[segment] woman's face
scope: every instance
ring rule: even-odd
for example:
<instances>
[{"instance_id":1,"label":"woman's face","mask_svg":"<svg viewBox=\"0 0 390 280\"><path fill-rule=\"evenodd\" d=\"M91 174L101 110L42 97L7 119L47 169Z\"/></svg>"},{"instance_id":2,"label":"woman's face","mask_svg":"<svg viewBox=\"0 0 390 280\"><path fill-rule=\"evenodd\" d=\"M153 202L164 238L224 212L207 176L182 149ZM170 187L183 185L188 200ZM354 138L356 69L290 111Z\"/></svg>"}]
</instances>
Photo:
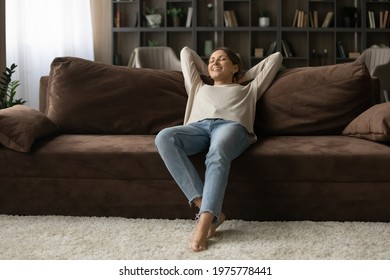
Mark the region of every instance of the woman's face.
<instances>
[{"instance_id":1,"label":"woman's face","mask_svg":"<svg viewBox=\"0 0 390 280\"><path fill-rule=\"evenodd\" d=\"M233 76L238 70L238 65L234 65L226 53L222 50L217 50L210 56L208 66L208 71L210 76L214 81L215 85L227 84L231 84L233 81Z\"/></svg>"}]
</instances>

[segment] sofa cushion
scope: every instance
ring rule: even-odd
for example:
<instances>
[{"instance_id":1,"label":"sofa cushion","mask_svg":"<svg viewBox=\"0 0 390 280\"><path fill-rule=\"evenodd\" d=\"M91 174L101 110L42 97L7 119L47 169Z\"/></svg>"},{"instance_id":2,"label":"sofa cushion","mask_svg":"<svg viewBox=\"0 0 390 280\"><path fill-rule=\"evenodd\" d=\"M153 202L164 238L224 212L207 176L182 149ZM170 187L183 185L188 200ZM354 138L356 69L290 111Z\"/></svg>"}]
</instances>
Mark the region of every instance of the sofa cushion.
<instances>
[{"instance_id":1,"label":"sofa cushion","mask_svg":"<svg viewBox=\"0 0 390 280\"><path fill-rule=\"evenodd\" d=\"M315 67L306 67L289 69L277 75L273 83L263 96L258 102L255 129L258 134L279 135L337 135L357 116L373 104L373 98L370 75L364 64L360 62L349 63Z\"/></svg>"},{"instance_id":2,"label":"sofa cushion","mask_svg":"<svg viewBox=\"0 0 390 280\"><path fill-rule=\"evenodd\" d=\"M361 114L356 118L343 130L342 134L345 135L364 139L381 142L390 142L390 103L381 103L383 104L378 104L370 108Z\"/></svg>"},{"instance_id":3,"label":"sofa cushion","mask_svg":"<svg viewBox=\"0 0 390 280\"><path fill-rule=\"evenodd\" d=\"M62 132L67 133L90 134L155 134L163 128L183 123L184 113L187 97L181 72L113 66L72 57L55 58L52 63L49 78L48 93L49 97L47 113L48 117L58 124Z\"/></svg>"},{"instance_id":4,"label":"sofa cushion","mask_svg":"<svg viewBox=\"0 0 390 280\"><path fill-rule=\"evenodd\" d=\"M15 105L15 106L5 109L0 110L0 143L10 149L20 152L29 152L32 145L36 139L54 134L58 131L58 127L49 119L43 114L33 109L23 105Z\"/></svg>"},{"instance_id":5,"label":"sofa cushion","mask_svg":"<svg viewBox=\"0 0 390 280\"><path fill-rule=\"evenodd\" d=\"M386 145L371 141L338 135L330 136L282 136L266 137L252 146L239 157L232 162L232 166L229 176L229 185L234 182L238 188L240 184L252 184L255 189L262 184L268 185L277 182L288 183L296 182L315 183L346 182L353 184L359 184L365 182L390 182L389 166L390 148ZM100 183L105 180L131 180L135 183L149 180L151 185L171 181L179 194L181 190L176 186L156 148L154 135L80 135L62 134L54 137L42 139L35 144L32 151L28 155L0 149L0 178L8 177L10 173L17 178L48 178L60 180L95 180ZM200 174L205 174L205 152L189 157ZM310 190L322 193L324 189ZM294 187L289 190L294 193Z\"/></svg>"}]
</instances>

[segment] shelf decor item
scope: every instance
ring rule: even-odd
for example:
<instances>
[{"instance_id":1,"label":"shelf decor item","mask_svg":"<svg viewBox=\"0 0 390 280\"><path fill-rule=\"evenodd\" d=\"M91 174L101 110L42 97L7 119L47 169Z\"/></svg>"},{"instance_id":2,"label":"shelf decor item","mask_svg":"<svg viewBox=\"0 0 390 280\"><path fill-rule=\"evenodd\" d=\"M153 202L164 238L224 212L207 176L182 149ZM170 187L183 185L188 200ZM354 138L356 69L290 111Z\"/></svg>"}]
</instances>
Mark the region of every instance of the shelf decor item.
<instances>
[{"instance_id":1,"label":"shelf decor item","mask_svg":"<svg viewBox=\"0 0 390 280\"><path fill-rule=\"evenodd\" d=\"M208 26L210 27L214 26L213 15L214 5L212 3L208 3L207 6L207 7L209 14Z\"/></svg>"},{"instance_id":2,"label":"shelf decor item","mask_svg":"<svg viewBox=\"0 0 390 280\"><path fill-rule=\"evenodd\" d=\"M207 57L209 57L211 54L213 50L214 49L212 40L207 40L205 41L204 50L204 55Z\"/></svg>"},{"instance_id":3,"label":"shelf decor item","mask_svg":"<svg viewBox=\"0 0 390 280\"><path fill-rule=\"evenodd\" d=\"M255 48L254 53L254 57L257 58L263 58L264 56L264 49L262 48Z\"/></svg>"},{"instance_id":4,"label":"shelf decor item","mask_svg":"<svg viewBox=\"0 0 390 280\"><path fill-rule=\"evenodd\" d=\"M151 9L147 7L145 7L146 14L145 16L147 20L148 25L153 28L160 27L162 20L162 15L156 12L155 9Z\"/></svg>"},{"instance_id":5,"label":"shelf decor item","mask_svg":"<svg viewBox=\"0 0 390 280\"><path fill-rule=\"evenodd\" d=\"M346 6L341 8L341 13L343 21L343 26L346 27L355 27L356 25L356 16L357 8L353 6Z\"/></svg>"},{"instance_id":6,"label":"shelf decor item","mask_svg":"<svg viewBox=\"0 0 390 280\"><path fill-rule=\"evenodd\" d=\"M182 9L180 8L172 7L167 10L167 15L171 17L172 19L172 23L173 27L178 27L180 26L181 18L183 17L184 13Z\"/></svg>"},{"instance_id":7,"label":"shelf decor item","mask_svg":"<svg viewBox=\"0 0 390 280\"><path fill-rule=\"evenodd\" d=\"M260 11L259 16L259 26L262 27L269 27L270 23L270 17L268 16L268 12L266 11Z\"/></svg>"}]
</instances>

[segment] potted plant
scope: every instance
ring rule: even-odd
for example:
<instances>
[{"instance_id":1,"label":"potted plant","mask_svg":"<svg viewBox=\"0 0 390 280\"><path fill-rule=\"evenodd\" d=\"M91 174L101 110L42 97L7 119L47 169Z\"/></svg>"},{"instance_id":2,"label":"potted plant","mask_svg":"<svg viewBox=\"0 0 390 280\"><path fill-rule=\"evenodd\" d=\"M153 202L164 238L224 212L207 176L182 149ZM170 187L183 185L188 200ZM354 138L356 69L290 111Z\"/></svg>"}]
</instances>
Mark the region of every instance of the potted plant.
<instances>
[{"instance_id":1,"label":"potted plant","mask_svg":"<svg viewBox=\"0 0 390 280\"><path fill-rule=\"evenodd\" d=\"M18 80L12 80L12 75L15 71L16 66L18 65L12 64L10 68L6 67L6 71L2 73L2 75L0 79L0 109L4 109L19 104L23 104L26 102L21 99L14 99L16 94L16 90L20 83Z\"/></svg>"},{"instance_id":2,"label":"potted plant","mask_svg":"<svg viewBox=\"0 0 390 280\"><path fill-rule=\"evenodd\" d=\"M356 23L356 16L357 8L353 6L346 6L341 8L341 13L344 27L355 27Z\"/></svg>"},{"instance_id":3,"label":"potted plant","mask_svg":"<svg viewBox=\"0 0 390 280\"><path fill-rule=\"evenodd\" d=\"M145 12L146 12L145 16L147 20L148 25L153 28L158 27L160 27L162 20L162 15L158 13L156 9L152 8L145 7Z\"/></svg>"},{"instance_id":4,"label":"potted plant","mask_svg":"<svg viewBox=\"0 0 390 280\"><path fill-rule=\"evenodd\" d=\"M172 23L174 27L176 27L180 26L180 20L181 18L184 14L183 10L180 8L172 7L167 10L167 15L171 17L172 19Z\"/></svg>"},{"instance_id":5,"label":"potted plant","mask_svg":"<svg viewBox=\"0 0 390 280\"><path fill-rule=\"evenodd\" d=\"M148 46L151 47L155 47L159 46L159 42L156 40L148 40Z\"/></svg>"},{"instance_id":6,"label":"potted plant","mask_svg":"<svg viewBox=\"0 0 390 280\"><path fill-rule=\"evenodd\" d=\"M259 17L259 26L262 27L268 27L270 24L270 19L267 11L266 10L262 10L261 12L260 10Z\"/></svg>"}]
</instances>

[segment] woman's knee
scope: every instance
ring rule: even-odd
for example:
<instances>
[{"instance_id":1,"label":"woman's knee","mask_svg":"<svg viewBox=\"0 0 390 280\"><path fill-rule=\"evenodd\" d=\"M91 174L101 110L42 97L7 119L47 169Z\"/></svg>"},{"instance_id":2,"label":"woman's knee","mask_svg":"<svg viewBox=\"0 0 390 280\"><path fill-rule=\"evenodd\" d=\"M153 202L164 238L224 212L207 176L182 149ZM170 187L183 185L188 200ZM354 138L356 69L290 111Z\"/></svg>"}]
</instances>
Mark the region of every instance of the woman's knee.
<instances>
[{"instance_id":1,"label":"woman's knee","mask_svg":"<svg viewBox=\"0 0 390 280\"><path fill-rule=\"evenodd\" d=\"M220 159L224 159L229 161L234 159L249 147L249 138L245 128L238 124L234 124L236 125L231 125L224 131L215 136L211 143L209 150L209 156L215 157Z\"/></svg>"},{"instance_id":2,"label":"woman's knee","mask_svg":"<svg viewBox=\"0 0 390 280\"><path fill-rule=\"evenodd\" d=\"M156 145L158 149L162 148L168 143L169 143L173 136L173 132L171 128L166 128L162 130L156 135L155 141L155 145Z\"/></svg>"}]
</instances>

